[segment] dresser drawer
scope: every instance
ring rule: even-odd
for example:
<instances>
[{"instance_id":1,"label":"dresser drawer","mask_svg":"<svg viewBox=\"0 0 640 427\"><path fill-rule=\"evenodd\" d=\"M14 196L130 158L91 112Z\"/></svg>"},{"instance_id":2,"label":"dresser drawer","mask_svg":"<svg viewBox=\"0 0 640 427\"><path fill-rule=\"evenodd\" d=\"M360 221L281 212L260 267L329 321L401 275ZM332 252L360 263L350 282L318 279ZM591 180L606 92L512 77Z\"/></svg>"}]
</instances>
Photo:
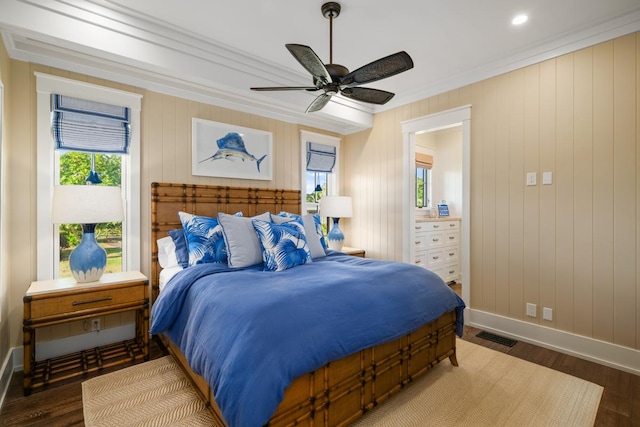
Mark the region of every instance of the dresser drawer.
<instances>
[{"instance_id":1,"label":"dresser drawer","mask_svg":"<svg viewBox=\"0 0 640 427\"><path fill-rule=\"evenodd\" d=\"M418 266L420 266L424 268L427 268L427 252L425 251L417 251L415 254L414 260L414 264Z\"/></svg>"},{"instance_id":2,"label":"dresser drawer","mask_svg":"<svg viewBox=\"0 0 640 427\"><path fill-rule=\"evenodd\" d=\"M455 230L459 230L459 221L432 221L430 222L424 222L416 224L416 231L422 231L420 230L429 231L438 231ZM420 227L420 229L417 228Z\"/></svg>"},{"instance_id":3,"label":"dresser drawer","mask_svg":"<svg viewBox=\"0 0 640 427\"><path fill-rule=\"evenodd\" d=\"M427 248L434 248L439 247L446 244L445 237L445 233L436 231L434 232L430 232L426 233L426 237L425 240Z\"/></svg>"},{"instance_id":4,"label":"dresser drawer","mask_svg":"<svg viewBox=\"0 0 640 427\"><path fill-rule=\"evenodd\" d=\"M432 249L427 252L426 257L427 267L431 269L435 268L437 266L441 265L445 260L445 250L441 249Z\"/></svg>"},{"instance_id":5,"label":"dresser drawer","mask_svg":"<svg viewBox=\"0 0 640 427\"><path fill-rule=\"evenodd\" d=\"M427 249L429 245L427 240L429 233L423 232L418 232L420 233L416 233L414 239L414 243L416 251L422 250L426 250Z\"/></svg>"},{"instance_id":6,"label":"dresser drawer","mask_svg":"<svg viewBox=\"0 0 640 427\"><path fill-rule=\"evenodd\" d=\"M459 237L459 233L456 229L456 231L447 231L443 233L443 245L458 245Z\"/></svg>"},{"instance_id":7,"label":"dresser drawer","mask_svg":"<svg viewBox=\"0 0 640 427\"><path fill-rule=\"evenodd\" d=\"M99 308L104 309L110 306L114 306L143 301L145 297L144 293L145 289L144 284L140 284L131 286L95 291L80 292L45 298L39 298L31 300L31 318L35 319L70 314L75 312Z\"/></svg>"}]
</instances>

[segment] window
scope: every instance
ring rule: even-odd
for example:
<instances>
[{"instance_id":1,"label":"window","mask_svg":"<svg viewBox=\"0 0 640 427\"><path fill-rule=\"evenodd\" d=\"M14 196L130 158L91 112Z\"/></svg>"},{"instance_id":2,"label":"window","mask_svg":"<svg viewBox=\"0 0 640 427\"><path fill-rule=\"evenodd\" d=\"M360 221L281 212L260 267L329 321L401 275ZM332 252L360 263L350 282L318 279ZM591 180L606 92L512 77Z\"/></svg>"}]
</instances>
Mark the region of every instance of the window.
<instances>
[{"instance_id":1,"label":"window","mask_svg":"<svg viewBox=\"0 0 640 427\"><path fill-rule=\"evenodd\" d=\"M61 268L60 260L61 250L70 243L63 240L71 234L65 232L60 233L58 226L54 226L51 221L51 203L54 184L80 184L86 180L91 170L95 170L103 181L103 185L119 185L122 189L125 206L125 219L122 223L102 224L99 227L101 233L119 234L121 238L112 243L116 246L121 245L121 257L111 271L140 270L140 113L141 95L44 74L36 73L37 89L37 109L38 131L37 158L38 176L37 184L38 202L38 280L63 277L67 274ZM71 148L67 150L55 150L51 129L51 94L58 94L130 108L131 141L128 155L82 153ZM75 225L63 225L59 227L72 227Z\"/></svg>"},{"instance_id":2,"label":"window","mask_svg":"<svg viewBox=\"0 0 640 427\"><path fill-rule=\"evenodd\" d=\"M304 214L309 213L318 213L324 218L319 210L319 201L325 195L338 195L338 187L339 155L340 139L306 131L301 131L301 150L302 180L301 184L302 200L301 212Z\"/></svg>"},{"instance_id":3,"label":"window","mask_svg":"<svg viewBox=\"0 0 640 427\"><path fill-rule=\"evenodd\" d=\"M433 163L433 157L430 155L420 153L416 153L416 189L415 187L416 195L416 207L420 208L425 207L432 207L432 189L431 170Z\"/></svg>"}]
</instances>

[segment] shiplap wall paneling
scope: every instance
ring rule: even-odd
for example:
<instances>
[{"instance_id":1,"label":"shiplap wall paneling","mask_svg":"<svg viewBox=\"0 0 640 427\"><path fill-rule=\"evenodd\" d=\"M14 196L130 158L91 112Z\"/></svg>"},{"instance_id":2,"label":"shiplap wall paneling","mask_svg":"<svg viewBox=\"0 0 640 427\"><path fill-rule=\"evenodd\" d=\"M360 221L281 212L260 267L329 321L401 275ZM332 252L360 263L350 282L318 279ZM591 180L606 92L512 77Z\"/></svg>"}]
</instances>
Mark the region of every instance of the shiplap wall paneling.
<instances>
[{"instance_id":1,"label":"shiplap wall paneling","mask_svg":"<svg viewBox=\"0 0 640 427\"><path fill-rule=\"evenodd\" d=\"M594 161L593 165L594 183L593 205L594 213L594 244L593 271L594 295L593 337L609 342L613 342L613 314L614 306L613 302L614 276L613 264L614 252L614 240L613 195L614 191L613 129L613 41L593 47L593 117Z\"/></svg>"},{"instance_id":2,"label":"shiplap wall paneling","mask_svg":"<svg viewBox=\"0 0 640 427\"><path fill-rule=\"evenodd\" d=\"M509 95L508 109L509 125L509 151L510 155L509 168L509 215L508 219L509 239L508 287L509 299L509 316L520 319L524 318L525 308L523 304L524 294L524 184L525 171L524 166L524 100L525 96L524 83L525 75L523 69L510 74L508 91Z\"/></svg>"},{"instance_id":3,"label":"shiplap wall paneling","mask_svg":"<svg viewBox=\"0 0 640 427\"><path fill-rule=\"evenodd\" d=\"M539 304L540 249L540 205L539 186L526 186L526 176L521 176L520 180L524 193L524 228L523 237L524 259L524 288L522 305L524 310L525 303ZM540 147L539 142L540 129L539 125L540 109L540 65L533 65L525 69L524 82L524 166L525 174L531 172L537 172L539 168ZM525 316L522 320L533 321L536 319ZM472 258L476 255L472 252Z\"/></svg>"},{"instance_id":4,"label":"shiplap wall paneling","mask_svg":"<svg viewBox=\"0 0 640 427\"><path fill-rule=\"evenodd\" d=\"M470 257L470 282L474 284L470 289L470 300L466 303L484 310L482 266L484 261L483 246L483 219L482 212L484 200L482 178L484 168L483 159L484 144L483 125L485 121L485 107L482 101L484 90L483 83L472 85L470 97L473 106L471 128L471 139L470 162L473 166L470 172L471 176L470 203L471 214L470 223L471 232L470 245L470 252L477 255Z\"/></svg>"},{"instance_id":5,"label":"shiplap wall paneling","mask_svg":"<svg viewBox=\"0 0 640 427\"><path fill-rule=\"evenodd\" d=\"M636 340L635 322L637 299L637 262L636 247L638 238L636 224L637 219L636 202L637 195L636 178L637 155L636 144L636 59L633 54L636 50L636 34L614 40L613 44L614 52L614 142L613 146L614 150L614 343L635 348Z\"/></svg>"},{"instance_id":6,"label":"shiplap wall paneling","mask_svg":"<svg viewBox=\"0 0 640 427\"><path fill-rule=\"evenodd\" d=\"M574 115L573 119L574 141L574 175L573 198L574 250L572 264L581 265L581 268L575 268L573 272L574 283L572 296L575 309L573 322L575 333L589 337L593 336L594 283L593 279L594 245L594 172L593 137L593 49L585 49L574 54Z\"/></svg>"}]
</instances>

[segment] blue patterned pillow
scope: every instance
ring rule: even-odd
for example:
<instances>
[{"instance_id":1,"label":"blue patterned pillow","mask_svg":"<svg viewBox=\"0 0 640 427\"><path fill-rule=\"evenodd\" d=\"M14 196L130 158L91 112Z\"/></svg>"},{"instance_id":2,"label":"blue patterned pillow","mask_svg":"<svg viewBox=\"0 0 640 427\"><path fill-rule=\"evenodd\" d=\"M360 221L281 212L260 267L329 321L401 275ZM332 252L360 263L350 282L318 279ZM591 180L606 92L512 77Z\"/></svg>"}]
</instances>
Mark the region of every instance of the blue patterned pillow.
<instances>
[{"instance_id":1,"label":"blue patterned pillow","mask_svg":"<svg viewBox=\"0 0 640 427\"><path fill-rule=\"evenodd\" d=\"M181 267L185 268L189 266L189 256L185 234L183 229L174 229L168 231L169 236L171 237L174 243L175 247L175 253L178 263Z\"/></svg>"},{"instance_id":2,"label":"blue patterned pillow","mask_svg":"<svg viewBox=\"0 0 640 427\"><path fill-rule=\"evenodd\" d=\"M307 243L303 226L297 221L292 221L281 224L277 224L265 221L257 220L253 220L252 223L258 235L263 251L264 270L275 271L282 271L301 264L312 262L312 258Z\"/></svg>"},{"instance_id":3,"label":"blue patterned pillow","mask_svg":"<svg viewBox=\"0 0 640 427\"><path fill-rule=\"evenodd\" d=\"M221 227L217 218L213 218L195 215L183 212L178 213L182 224L187 244L188 252L188 264L191 266L198 264L211 263L227 263L227 252Z\"/></svg>"},{"instance_id":4,"label":"blue patterned pillow","mask_svg":"<svg viewBox=\"0 0 640 427\"><path fill-rule=\"evenodd\" d=\"M323 232L320 216L317 214L308 214L303 216L283 211L277 216L273 215L272 218L288 218L295 219L302 224L304 227L307 240L312 256L314 259L326 256L327 244Z\"/></svg>"}]
</instances>

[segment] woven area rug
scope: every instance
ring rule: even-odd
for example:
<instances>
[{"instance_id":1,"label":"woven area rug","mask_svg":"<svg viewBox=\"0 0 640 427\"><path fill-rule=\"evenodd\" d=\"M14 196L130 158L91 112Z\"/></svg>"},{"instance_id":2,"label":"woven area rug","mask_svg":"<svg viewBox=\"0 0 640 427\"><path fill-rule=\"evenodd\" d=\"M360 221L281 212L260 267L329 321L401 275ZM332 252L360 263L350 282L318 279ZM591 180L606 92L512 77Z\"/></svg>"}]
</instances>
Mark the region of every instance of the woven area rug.
<instances>
[{"instance_id":1,"label":"woven area rug","mask_svg":"<svg viewBox=\"0 0 640 427\"><path fill-rule=\"evenodd\" d=\"M439 364L404 390L357 421L352 427L378 427L475 426L593 426L603 390L599 385L480 346L459 339L456 344L459 367L453 367L447 360Z\"/></svg>"},{"instance_id":2,"label":"woven area rug","mask_svg":"<svg viewBox=\"0 0 640 427\"><path fill-rule=\"evenodd\" d=\"M458 339L457 348L459 367L454 367L447 361L442 362L401 392L354 423L351 427L503 426L593 426L603 388L595 384ZM216 426L205 407L172 357L168 356L82 382L85 423L87 427L104 426Z\"/></svg>"},{"instance_id":3,"label":"woven area rug","mask_svg":"<svg viewBox=\"0 0 640 427\"><path fill-rule=\"evenodd\" d=\"M147 426L182 426L186 427L207 426L216 426L208 410L177 364L171 355L133 366L82 382L83 410L86 427Z\"/></svg>"}]
</instances>

